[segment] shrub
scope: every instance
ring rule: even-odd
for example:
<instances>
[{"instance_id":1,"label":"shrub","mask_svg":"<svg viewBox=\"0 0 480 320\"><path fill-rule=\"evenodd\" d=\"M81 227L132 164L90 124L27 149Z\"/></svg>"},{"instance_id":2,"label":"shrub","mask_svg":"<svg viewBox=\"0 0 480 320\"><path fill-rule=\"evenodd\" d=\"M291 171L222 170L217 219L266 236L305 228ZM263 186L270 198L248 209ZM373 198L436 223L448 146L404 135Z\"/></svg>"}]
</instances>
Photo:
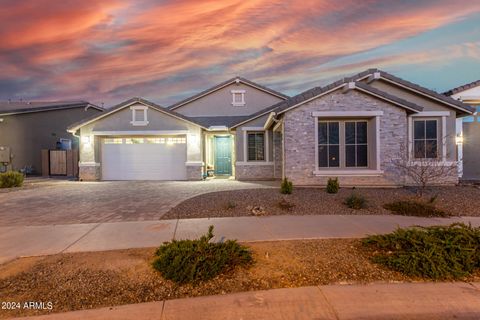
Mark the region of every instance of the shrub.
<instances>
[{"instance_id":1,"label":"shrub","mask_svg":"<svg viewBox=\"0 0 480 320\"><path fill-rule=\"evenodd\" d=\"M437 208L431 203L426 203L416 200L404 200L400 201L397 201L390 203L385 204L383 207L388 210L400 215L410 216L433 217L445 217L449 215L446 212Z\"/></svg>"},{"instance_id":2,"label":"shrub","mask_svg":"<svg viewBox=\"0 0 480 320\"><path fill-rule=\"evenodd\" d=\"M295 206L295 204L294 203L289 201L285 198L282 198L282 200L280 200L278 204L281 209L286 210L290 210L294 208Z\"/></svg>"},{"instance_id":3,"label":"shrub","mask_svg":"<svg viewBox=\"0 0 480 320\"><path fill-rule=\"evenodd\" d=\"M22 173L14 171L9 171L4 173L0 173L0 188L4 188L21 187L23 184L24 180L24 176Z\"/></svg>"},{"instance_id":4,"label":"shrub","mask_svg":"<svg viewBox=\"0 0 480 320\"><path fill-rule=\"evenodd\" d=\"M339 187L339 185L338 178L329 178L328 180L326 189L327 193L333 194L338 193L340 185Z\"/></svg>"},{"instance_id":5,"label":"shrub","mask_svg":"<svg viewBox=\"0 0 480 320\"><path fill-rule=\"evenodd\" d=\"M236 208L237 204L233 201L232 200L228 201L227 205L227 209L232 209Z\"/></svg>"},{"instance_id":6,"label":"shrub","mask_svg":"<svg viewBox=\"0 0 480 320\"><path fill-rule=\"evenodd\" d=\"M219 274L226 272L237 266L246 266L253 262L251 252L245 247L240 245L234 240L230 240L220 243L212 243L208 242L213 238L213 226L210 226L207 234L195 240L174 240L165 243L156 250L156 258L153 263L153 267L161 273L164 278L172 280L178 283L195 283L213 278Z\"/></svg>"},{"instance_id":7,"label":"shrub","mask_svg":"<svg viewBox=\"0 0 480 320\"><path fill-rule=\"evenodd\" d=\"M449 226L417 227L405 229L400 228L391 234L370 236L363 241L364 245L376 250L371 260L411 276L417 276L435 279L456 279L467 276L480 267L480 229L458 223Z\"/></svg>"},{"instance_id":8,"label":"shrub","mask_svg":"<svg viewBox=\"0 0 480 320\"><path fill-rule=\"evenodd\" d=\"M367 204L366 198L361 195L357 195L356 193L352 193L350 196L345 199L344 204L348 206L346 207L357 210L366 208Z\"/></svg>"},{"instance_id":9,"label":"shrub","mask_svg":"<svg viewBox=\"0 0 480 320\"><path fill-rule=\"evenodd\" d=\"M280 192L283 194L291 194L293 190L293 183L290 181L285 177L282 182Z\"/></svg>"}]
</instances>

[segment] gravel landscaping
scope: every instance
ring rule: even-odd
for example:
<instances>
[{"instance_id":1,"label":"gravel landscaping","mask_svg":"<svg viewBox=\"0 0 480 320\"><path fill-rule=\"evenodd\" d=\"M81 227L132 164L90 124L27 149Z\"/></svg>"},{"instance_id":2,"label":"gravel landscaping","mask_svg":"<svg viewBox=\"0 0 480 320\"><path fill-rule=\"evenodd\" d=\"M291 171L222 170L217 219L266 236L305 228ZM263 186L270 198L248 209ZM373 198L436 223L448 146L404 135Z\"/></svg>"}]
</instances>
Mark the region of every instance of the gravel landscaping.
<instances>
[{"instance_id":1,"label":"gravel landscaping","mask_svg":"<svg viewBox=\"0 0 480 320\"><path fill-rule=\"evenodd\" d=\"M232 272L196 286L188 285L176 285L172 282L163 279L151 265L154 255L155 248L54 255L43 257L22 258L0 266L0 300L17 302L32 301L53 302L53 310L1 310L0 318L76 310L185 297L220 294L263 289L317 285L383 282L422 281L421 279L408 277L371 262L368 258L370 254L358 239L288 241L251 243L245 244L252 249L255 263L250 269L238 268ZM471 278L480 280L480 274Z\"/></svg>"},{"instance_id":2,"label":"gravel landscaping","mask_svg":"<svg viewBox=\"0 0 480 320\"><path fill-rule=\"evenodd\" d=\"M161 217L164 219L189 218L220 217L225 217L255 215L326 215L339 214L345 215L392 214L382 206L387 203L400 200L415 199L416 197L414 190L406 188L367 188L361 189L341 188L337 194L328 194L323 188L294 188L292 195L282 195L278 189L257 189L216 192L202 195L186 200ZM436 197L434 205L452 216L480 216L480 210L476 201L480 196L480 189L474 186L459 186L455 187L438 187L427 190L423 199L427 201L432 197ZM367 208L357 210L348 208L344 203L345 199L353 193L367 198Z\"/></svg>"}]
</instances>

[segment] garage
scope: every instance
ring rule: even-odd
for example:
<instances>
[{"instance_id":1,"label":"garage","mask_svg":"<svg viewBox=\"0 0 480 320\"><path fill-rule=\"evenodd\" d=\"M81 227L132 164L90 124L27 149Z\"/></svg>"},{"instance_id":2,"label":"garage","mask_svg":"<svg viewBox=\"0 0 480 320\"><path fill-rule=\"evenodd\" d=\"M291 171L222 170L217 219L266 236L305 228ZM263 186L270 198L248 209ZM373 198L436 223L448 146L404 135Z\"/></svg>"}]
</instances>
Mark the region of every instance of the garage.
<instances>
[{"instance_id":1,"label":"garage","mask_svg":"<svg viewBox=\"0 0 480 320\"><path fill-rule=\"evenodd\" d=\"M102 180L186 180L187 177L185 164L186 160L186 136L152 136L150 137L106 137L102 138L101 149L101 158Z\"/></svg>"}]
</instances>

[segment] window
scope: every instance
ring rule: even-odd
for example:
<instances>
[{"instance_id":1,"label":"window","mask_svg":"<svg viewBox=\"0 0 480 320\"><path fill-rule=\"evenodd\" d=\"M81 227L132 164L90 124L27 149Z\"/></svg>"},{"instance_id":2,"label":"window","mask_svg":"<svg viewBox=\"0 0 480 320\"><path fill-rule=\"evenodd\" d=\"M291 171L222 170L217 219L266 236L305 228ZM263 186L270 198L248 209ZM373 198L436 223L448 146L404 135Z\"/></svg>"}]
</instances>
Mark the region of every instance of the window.
<instances>
[{"instance_id":1,"label":"window","mask_svg":"<svg viewBox=\"0 0 480 320\"><path fill-rule=\"evenodd\" d=\"M247 138L248 144L247 143L248 151L248 160L251 161L264 161L265 159L265 133L263 132L250 132L247 134Z\"/></svg>"},{"instance_id":2,"label":"window","mask_svg":"<svg viewBox=\"0 0 480 320\"><path fill-rule=\"evenodd\" d=\"M148 107L144 106L133 106L129 108L132 110L132 119L131 124L135 126L144 126L148 125L147 113Z\"/></svg>"},{"instance_id":3,"label":"window","mask_svg":"<svg viewBox=\"0 0 480 320\"><path fill-rule=\"evenodd\" d=\"M145 143L145 139L143 138L127 138L126 140L125 138L125 143L128 144L141 144Z\"/></svg>"},{"instance_id":4,"label":"window","mask_svg":"<svg viewBox=\"0 0 480 320\"><path fill-rule=\"evenodd\" d=\"M105 138L104 140L104 144L121 144L123 143L123 139L121 138Z\"/></svg>"},{"instance_id":5,"label":"window","mask_svg":"<svg viewBox=\"0 0 480 320\"><path fill-rule=\"evenodd\" d=\"M414 123L414 158L437 158L438 154L437 129L437 120L415 120Z\"/></svg>"},{"instance_id":6,"label":"window","mask_svg":"<svg viewBox=\"0 0 480 320\"><path fill-rule=\"evenodd\" d=\"M231 91L232 95L232 105L235 106L245 106L245 90L233 90Z\"/></svg>"},{"instance_id":7,"label":"window","mask_svg":"<svg viewBox=\"0 0 480 320\"><path fill-rule=\"evenodd\" d=\"M340 144L339 146L340 139L339 135L340 131L340 122L325 122L323 121L318 123L318 167L340 167Z\"/></svg>"},{"instance_id":8,"label":"window","mask_svg":"<svg viewBox=\"0 0 480 320\"><path fill-rule=\"evenodd\" d=\"M368 167L368 155L367 132L367 121L351 121L345 122L345 167Z\"/></svg>"}]
</instances>

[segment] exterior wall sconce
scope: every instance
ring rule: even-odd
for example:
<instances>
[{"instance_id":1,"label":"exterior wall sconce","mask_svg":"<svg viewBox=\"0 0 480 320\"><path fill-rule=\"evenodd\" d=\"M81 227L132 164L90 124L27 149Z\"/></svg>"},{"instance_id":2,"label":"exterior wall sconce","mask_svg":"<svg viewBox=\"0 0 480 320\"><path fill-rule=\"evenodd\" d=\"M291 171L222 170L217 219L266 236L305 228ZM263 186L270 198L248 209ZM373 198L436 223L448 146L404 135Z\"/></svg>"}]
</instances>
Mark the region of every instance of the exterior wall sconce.
<instances>
[{"instance_id":1,"label":"exterior wall sconce","mask_svg":"<svg viewBox=\"0 0 480 320\"><path fill-rule=\"evenodd\" d=\"M457 134L455 140L456 144L459 145L463 144L464 140L463 142L463 135L461 134Z\"/></svg>"}]
</instances>

